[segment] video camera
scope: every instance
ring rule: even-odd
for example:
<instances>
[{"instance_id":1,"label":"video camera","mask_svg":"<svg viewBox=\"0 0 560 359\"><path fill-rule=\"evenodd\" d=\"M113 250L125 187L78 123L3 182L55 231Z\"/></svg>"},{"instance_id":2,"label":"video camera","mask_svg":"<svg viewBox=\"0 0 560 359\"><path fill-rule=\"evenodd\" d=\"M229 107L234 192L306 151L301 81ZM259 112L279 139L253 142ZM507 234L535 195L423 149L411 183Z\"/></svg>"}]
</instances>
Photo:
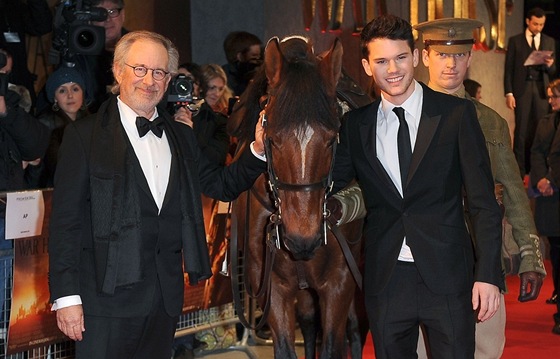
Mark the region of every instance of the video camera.
<instances>
[{"instance_id":1,"label":"video camera","mask_svg":"<svg viewBox=\"0 0 560 359\"><path fill-rule=\"evenodd\" d=\"M98 7L91 7L91 0L61 0L60 4L57 6L54 18L54 26L52 46L48 61L52 64L58 64L61 59L68 63L72 63L75 54L92 55L100 54L105 45L105 31L104 27L91 25L90 21L105 21L108 15L106 9Z\"/></svg>"}]
</instances>

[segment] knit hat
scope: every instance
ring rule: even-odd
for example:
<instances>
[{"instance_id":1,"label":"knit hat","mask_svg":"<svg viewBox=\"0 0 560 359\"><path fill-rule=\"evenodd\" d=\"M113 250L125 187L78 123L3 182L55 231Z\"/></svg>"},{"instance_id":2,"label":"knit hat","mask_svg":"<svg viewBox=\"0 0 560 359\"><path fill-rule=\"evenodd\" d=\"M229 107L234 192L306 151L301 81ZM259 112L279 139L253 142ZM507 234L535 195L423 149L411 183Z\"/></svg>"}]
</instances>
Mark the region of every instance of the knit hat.
<instances>
[{"instance_id":1,"label":"knit hat","mask_svg":"<svg viewBox=\"0 0 560 359\"><path fill-rule=\"evenodd\" d=\"M46 85L46 92L48 100L52 103L54 103L54 95L57 88L64 84L69 83L75 83L79 85L84 93L84 102L85 100L85 84L83 78L77 70L73 68L64 67L60 67L49 76Z\"/></svg>"}]
</instances>

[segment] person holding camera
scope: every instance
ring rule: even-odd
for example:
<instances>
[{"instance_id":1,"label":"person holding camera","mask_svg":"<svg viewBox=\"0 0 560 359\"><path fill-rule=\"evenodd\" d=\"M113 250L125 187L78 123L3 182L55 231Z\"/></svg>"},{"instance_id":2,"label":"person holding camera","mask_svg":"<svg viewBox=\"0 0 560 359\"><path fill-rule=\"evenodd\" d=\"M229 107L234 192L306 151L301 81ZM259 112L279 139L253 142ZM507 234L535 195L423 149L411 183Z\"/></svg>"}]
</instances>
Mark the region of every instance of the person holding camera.
<instances>
[{"instance_id":1,"label":"person holding camera","mask_svg":"<svg viewBox=\"0 0 560 359\"><path fill-rule=\"evenodd\" d=\"M0 0L0 36L0 48L4 49L12 55L14 62L14 66L9 78L11 83L25 86L30 93L33 108L35 107L36 97L34 86L36 75L31 73L27 66L28 60L26 42L26 35L35 36L40 36L45 35L51 32L53 20L49 5L46 0L29 0L25 1L17 0Z\"/></svg>"},{"instance_id":2,"label":"person holding camera","mask_svg":"<svg viewBox=\"0 0 560 359\"><path fill-rule=\"evenodd\" d=\"M30 162L35 163L37 159L42 157L47 147L49 134L48 129L29 114L19 105L19 95L15 92L8 89L8 76L11 69L11 63L5 51L0 49L0 192L23 190L29 188L24 175L25 168ZM10 261L13 257L13 241L5 241L5 204L3 200L0 204L0 316L5 313L9 313L8 308L4 307L6 293L12 270ZM10 318L0 318L0 322L5 322Z\"/></svg>"},{"instance_id":3,"label":"person holding camera","mask_svg":"<svg viewBox=\"0 0 560 359\"><path fill-rule=\"evenodd\" d=\"M122 36L129 32L123 26L125 18L124 0L90 0L87 9L97 15L100 11L93 11L95 7L104 9L107 13L105 20L101 21L91 21L91 25L104 28L104 36L99 36L104 39L104 45L98 54L74 53L69 52L69 58L63 60L67 63L60 66L74 66L79 71L85 82L85 91L89 97L87 105L88 109L91 113L96 113L99 107L110 95L110 89L114 82L113 72L111 71L115 45ZM72 44L64 44L62 52L68 52ZM96 47L98 44L92 44L91 48ZM66 39L62 39L62 42L69 41ZM46 107L47 103L42 106Z\"/></svg>"},{"instance_id":4,"label":"person holding camera","mask_svg":"<svg viewBox=\"0 0 560 359\"><path fill-rule=\"evenodd\" d=\"M179 74L175 77L170 86L171 93L168 99L172 105L182 96L189 99L175 107L172 111L175 120L184 123L192 128L196 136L200 148L203 153L208 159L217 164L224 165L230 143L226 128L227 122L227 118L213 111L206 101L201 101L207 88L200 66L193 63L185 63L180 65L178 70ZM173 89L181 87L187 93L173 97ZM179 79L181 83L176 83Z\"/></svg>"}]
</instances>

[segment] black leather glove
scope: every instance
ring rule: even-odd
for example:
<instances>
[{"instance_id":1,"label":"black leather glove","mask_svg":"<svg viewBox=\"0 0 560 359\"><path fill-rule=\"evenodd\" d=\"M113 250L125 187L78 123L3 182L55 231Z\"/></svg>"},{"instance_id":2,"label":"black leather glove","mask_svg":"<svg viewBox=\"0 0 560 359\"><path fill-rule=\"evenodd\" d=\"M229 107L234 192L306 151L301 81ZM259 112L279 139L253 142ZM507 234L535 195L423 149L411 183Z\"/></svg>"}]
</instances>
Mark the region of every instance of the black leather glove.
<instances>
[{"instance_id":1,"label":"black leather glove","mask_svg":"<svg viewBox=\"0 0 560 359\"><path fill-rule=\"evenodd\" d=\"M339 200L332 196L327 199L327 202L326 206L329 213L327 217L327 220L331 227L337 226L337 222L341 219L342 215L342 206Z\"/></svg>"},{"instance_id":2,"label":"black leather glove","mask_svg":"<svg viewBox=\"0 0 560 359\"><path fill-rule=\"evenodd\" d=\"M532 271L528 272L522 273L520 275L520 291L518 299L521 302L525 302L537 299L538 296L543 283L543 276L539 273ZM527 292L528 288L531 291ZM530 288L527 287L530 285Z\"/></svg>"}]
</instances>

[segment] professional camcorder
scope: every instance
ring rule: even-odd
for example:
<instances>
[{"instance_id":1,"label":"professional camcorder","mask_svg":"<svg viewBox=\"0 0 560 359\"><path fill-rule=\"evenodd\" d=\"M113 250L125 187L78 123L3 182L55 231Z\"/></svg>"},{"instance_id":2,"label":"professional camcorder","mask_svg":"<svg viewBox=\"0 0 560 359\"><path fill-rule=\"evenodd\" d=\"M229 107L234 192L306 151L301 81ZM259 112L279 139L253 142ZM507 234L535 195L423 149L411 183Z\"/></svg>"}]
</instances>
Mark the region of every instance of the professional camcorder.
<instances>
[{"instance_id":1,"label":"professional camcorder","mask_svg":"<svg viewBox=\"0 0 560 359\"><path fill-rule=\"evenodd\" d=\"M54 19L54 28L51 52L49 55L49 62L53 64L58 64L61 59L68 63L73 62L73 59L76 54L91 55L96 55L102 52L105 45L105 29L100 26L94 26L89 22L94 21L100 22L106 20L108 15L106 9L98 7L91 7L91 0L61 0L60 4L57 6Z\"/></svg>"}]
</instances>

